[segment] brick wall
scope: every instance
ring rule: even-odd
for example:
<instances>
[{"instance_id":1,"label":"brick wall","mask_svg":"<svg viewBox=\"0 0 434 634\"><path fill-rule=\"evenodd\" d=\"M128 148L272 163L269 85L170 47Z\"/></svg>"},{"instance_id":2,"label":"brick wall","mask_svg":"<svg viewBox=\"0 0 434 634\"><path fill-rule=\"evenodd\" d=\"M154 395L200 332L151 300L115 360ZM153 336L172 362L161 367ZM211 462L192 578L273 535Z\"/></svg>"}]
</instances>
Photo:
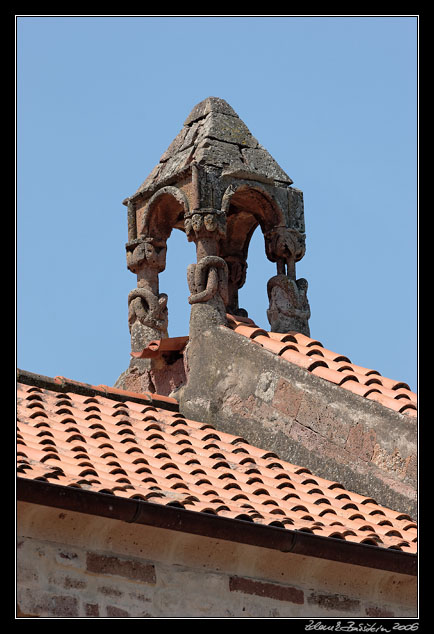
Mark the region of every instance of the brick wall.
<instances>
[{"instance_id":1,"label":"brick wall","mask_svg":"<svg viewBox=\"0 0 434 634\"><path fill-rule=\"evenodd\" d=\"M17 617L99 618L148 618L217 617L221 618L358 617L415 617L415 578L351 566L233 543L217 541L167 530L128 524L117 521L25 504L19 516L21 520L17 548Z\"/></svg>"},{"instance_id":2,"label":"brick wall","mask_svg":"<svg viewBox=\"0 0 434 634\"><path fill-rule=\"evenodd\" d=\"M31 616L69 618L120 617L152 618L165 617L248 617L252 618L342 616L357 617L397 617L397 606L384 601L367 601L353 595L320 591L303 584L294 585L189 567L98 552L28 539L21 542L18 572L18 616Z\"/></svg>"}]
</instances>

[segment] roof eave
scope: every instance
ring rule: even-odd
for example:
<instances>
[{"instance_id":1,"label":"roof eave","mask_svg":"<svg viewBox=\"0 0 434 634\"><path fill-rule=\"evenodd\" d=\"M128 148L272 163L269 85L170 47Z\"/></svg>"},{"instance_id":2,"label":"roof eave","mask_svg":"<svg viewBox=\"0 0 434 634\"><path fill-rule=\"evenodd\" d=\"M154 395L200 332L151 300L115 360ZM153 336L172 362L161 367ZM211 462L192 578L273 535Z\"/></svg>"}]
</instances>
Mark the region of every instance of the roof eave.
<instances>
[{"instance_id":1,"label":"roof eave","mask_svg":"<svg viewBox=\"0 0 434 634\"><path fill-rule=\"evenodd\" d=\"M124 498L74 487L63 486L39 480L31 480L17 477L17 500L47 506L133 523L151 526L214 538L306 556L314 557L402 574L417 576L418 556L397 550L352 542L274 526L266 526L247 521L213 515L136 499Z\"/></svg>"}]
</instances>

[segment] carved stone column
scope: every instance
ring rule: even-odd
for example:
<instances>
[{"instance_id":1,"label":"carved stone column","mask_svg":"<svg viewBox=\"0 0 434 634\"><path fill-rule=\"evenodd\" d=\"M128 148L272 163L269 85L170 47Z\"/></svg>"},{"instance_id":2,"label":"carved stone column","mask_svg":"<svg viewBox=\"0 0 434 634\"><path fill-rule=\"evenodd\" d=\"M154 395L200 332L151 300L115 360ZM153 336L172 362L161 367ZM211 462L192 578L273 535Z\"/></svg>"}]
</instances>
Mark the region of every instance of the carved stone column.
<instances>
[{"instance_id":1,"label":"carved stone column","mask_svg":"<svg viewBox=\"0 0 434 634\"><path fill-rule=\"evenodd\" d=\"M186 234L189 241L194 241L196 245L197 263L189 265L187 272L187 280L191 294L188 301L192 305L190 320L190 334L200 332L212 325L225 324L228 299L228 268L224 259L219 256L219 242L226 236L226 217L223 211L210 208L196 210L185 216L184 225Z\"/></svg>"},{"instance_id":2,"label":"carved stone column","mask_svg":"<svg viewBox=\"0 0 434 634\"><path fill-rule=\"evenodd\" d=\"M272 331L284 333L290 331L296 331L309 336L310 332L308 322L310 315L310 309L307 297L308 282L303 278L296 280L295 263L303 257L305 252L305 235L294 229L282 226L273 229L265 234L266 254L271 261L276 262L277 274L268 281L267 290L270 304L267 315Z\"/></svg>"},{"instance_id":3,"label":"carved stone column","mask_svg":"<svg viewBox=\"0 0 434 634\"><path fill-rule=\"evenodd\" d=\"M159 292L158 274L164 270L166 261L166 244L165 240L149 237L142 237L131 241L126 245L127 255L127 265L129 270L137 275L137 287L128 294L128 320L131 337L131 352L140 352L152 339L159 339L167 337L168 316L167 309L167 295Z\"/></svg>"},{"instance_id":4,"label":"carved stone column","mask_svg":"<svg viewBox=\"0 0 434 634\"><path fill-rule=\"evenodd\" d=\"M246 258L241 254L233 255L225 256L225 260L228 266L228 301L227 312L233 315L243 316L247 317L247 311L239 306L238 291L244 284L246 280L247 268L248 264Z\"/></svg>"}]
</instances>

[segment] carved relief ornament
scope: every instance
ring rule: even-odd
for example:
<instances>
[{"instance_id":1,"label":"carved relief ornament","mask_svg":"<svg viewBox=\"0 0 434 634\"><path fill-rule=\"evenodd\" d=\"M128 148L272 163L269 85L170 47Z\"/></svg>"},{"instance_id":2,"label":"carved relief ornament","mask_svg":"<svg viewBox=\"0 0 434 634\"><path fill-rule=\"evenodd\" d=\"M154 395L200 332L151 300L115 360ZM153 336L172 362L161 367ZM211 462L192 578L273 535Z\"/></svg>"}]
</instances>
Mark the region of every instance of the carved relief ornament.
<instances>
[{"instance_id":1,"label":"carved relief ornament","mask_svg":"<svg viewBox=\"0 0 434 634\"><path fill-rule=\"evenodd\" d=\"M201 238L205 238L213 236L216 240L222 240L226 235L226 216L224 212L220 210L209 208L195 210L189 213L184 216L184 225L186 236L189 241L195 241Z\"/></svg>"},{"instance_id":2,"label":"carved relief ornament","mask_svg":"<svg viewBox=\"0 0 434 634\"><path fill-rule=\"evenodd\" d=\"M187 278L189 287L191 294L188 300L190 304L204 303L209 301L219 295L225 307L228 302L228 268L226 262L221 258L217 256L206 256L197 263L189 265L187 271Z\"/></svg>"}]
</instances>

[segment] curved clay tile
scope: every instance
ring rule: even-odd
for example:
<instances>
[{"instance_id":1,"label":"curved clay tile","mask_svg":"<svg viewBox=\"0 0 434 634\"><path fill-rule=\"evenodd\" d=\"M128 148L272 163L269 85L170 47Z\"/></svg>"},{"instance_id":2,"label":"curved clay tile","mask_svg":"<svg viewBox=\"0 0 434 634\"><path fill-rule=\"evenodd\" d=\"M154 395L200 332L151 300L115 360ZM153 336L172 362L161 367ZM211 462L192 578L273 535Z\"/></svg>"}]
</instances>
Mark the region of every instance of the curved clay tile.
<instances>
[{"instance_id":1,"label":"curved clay tile","mask_svg":"<svg viewBox=\"0 0 434 634\"><path fill-rule=\"evenodd\" d=\"M293 530L300 530L348 540L373 540L378 546L415 550L416 525L406 516L377 505L374 500L346 491L339 483L317 477L306 468L280 460L275 454L250 445L238 436L224 433L197 421L192 421L155 407L143 414L141 405L134 403L130 407L102 396L98 398L99 418L92 417L84 409L92 405L70 392L68 402L70 414L66 416L54 412L60 396L47 390L44 395L46 411L45 427L38 427L38 420L28 418L28 409L22 402L19 406L19 445L17 451L19 477L41 480L118 496L185 508ZM411 401L397 397L396 402Z\"/></svg>"},{"instance_id":2,"label":"curved clay tile","mask_svg":"<svg viewBox=\"0 0 434 634\"><path fill-rule=\"evenodd\" d=\"M257 329L259 333L256 338L256 342L261 344L265 348L292 363L318 376L365 398L371 396L371 400L375 400L384 406L411 417L417 417L417 395L409 389L408 384L384 377L376 370L353 364L348 357L325 348L321 342L303 334L291 331L286 333L263 332L252 320L238 318L228 315L228 325L236 332L248 336ZM395 391L402 396L407 395L413 404L413 408L407 405L398 407L392 402L396 397L390 397L389 390ZM362 388L347 384L350 373L354 381L362 385L379 386L365 392ZM323 363L310 363L309 358L322 357ZM344 380L335 373L340 372L347 374ZM384 398L372 396L377 393L384 393ZM291 342L298 345L291 346ZM286 343L288 347L281 347ZM386 397L393 399L388 401Z\"/></svg>"},{"instance_id":3,"label":"curved clay tile","mask_svg":"<svg viewBox=\"0 0 434 634\"><path fill-rule=\"evenodd\" d=\"M342 389L344 389L353 392L353 393L363 397L367 397L371 392L377 392L381 393L379 389L372 386L368 386L358 381L347 381L341 384Z\"/></svg>"},{"instance_id":4,"label":"curved clay tile","mask_svg":"<svg viewBox=\"0 0 434 634\"><path fill-rule=\"evenodd\" d=\"M328 369L325 361L318 355L311 356L305 355L289 347L279 355L286 360L300 367L313 372L316 368L323 367L326 369Z\"/></svg>"}]
</instances>

